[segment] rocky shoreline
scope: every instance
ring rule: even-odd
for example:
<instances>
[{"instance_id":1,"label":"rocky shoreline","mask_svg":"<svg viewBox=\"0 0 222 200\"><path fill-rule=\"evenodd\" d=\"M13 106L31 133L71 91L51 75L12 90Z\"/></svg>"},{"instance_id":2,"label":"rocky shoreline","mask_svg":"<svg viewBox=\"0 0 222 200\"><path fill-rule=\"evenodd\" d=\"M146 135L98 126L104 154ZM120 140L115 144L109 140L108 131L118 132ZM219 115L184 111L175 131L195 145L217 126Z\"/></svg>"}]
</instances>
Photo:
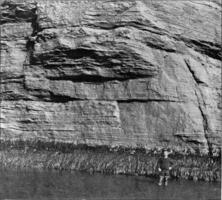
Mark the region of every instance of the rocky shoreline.
<instances>
[{"instance_id":1,"label":"rocky shoreline","mask_svg":"<svg viewBox=\"0 0 222 200\"><path fill-rule=\"evenodd\" d=\"M156 164L162 150L156 150L158 149L148 151L142 148L141 149L121 148L110 148L106 146L92 147L85 145L77 145L57 143L43 143L39 142L34 145L30 143L18 142L13 144L9 142L5 142L1 147L0 154L0 167L5 168L34 168L41 169L72 170L87 171L90 173L98 172L108 174L115 174L134 175L154 177L158 175L156 168ZM187 179L197 181L215 181L219 182L221 179L221 154L215 157L206 155L193 155L189 153L180 153L174 152L169 156L173 160L174 166L171 172L171 177L177 179Z\"/></svg>"}]
</instances>

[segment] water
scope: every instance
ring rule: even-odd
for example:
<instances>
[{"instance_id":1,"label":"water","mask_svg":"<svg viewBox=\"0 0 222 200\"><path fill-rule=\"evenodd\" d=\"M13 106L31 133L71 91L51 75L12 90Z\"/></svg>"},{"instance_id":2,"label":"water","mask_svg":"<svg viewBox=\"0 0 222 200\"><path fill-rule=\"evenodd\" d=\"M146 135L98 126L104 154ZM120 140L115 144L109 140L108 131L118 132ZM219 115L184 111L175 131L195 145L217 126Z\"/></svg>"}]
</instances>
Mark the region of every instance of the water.
<instances>
[{"instance_id":1,"label":"water","mask_svg":"<svg viewBox=\"0 0 222 200\"><path fill-rule=\"evenodd\" d=\"M174 200L186 199L199 200L220 199L220 184L218 183L195 182L191 181L182 181L170 180L168 187L157 185L158 180L145 177L117 175L109 175L95 174L91 175L87 173L77 172L39 171L24 171L0 170L0 199L33 199L52 200L56 199L60 200L65 199L92 200L109 199L116 200L120 199L129 200L133 199L137 200L144 199L150 199L154 200L163 199L169 199Z\"/></svg>"}]
</instances>

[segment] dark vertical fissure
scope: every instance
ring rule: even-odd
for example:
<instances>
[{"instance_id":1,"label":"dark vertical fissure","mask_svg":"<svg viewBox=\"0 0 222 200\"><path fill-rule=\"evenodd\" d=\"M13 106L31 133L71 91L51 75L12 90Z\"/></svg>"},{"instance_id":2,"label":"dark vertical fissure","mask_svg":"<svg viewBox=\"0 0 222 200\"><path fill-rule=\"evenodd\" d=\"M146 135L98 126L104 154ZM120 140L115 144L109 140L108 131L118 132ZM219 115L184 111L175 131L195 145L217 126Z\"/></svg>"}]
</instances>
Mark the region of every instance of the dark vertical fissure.
<instances>
[{"instance_id":1,"label":"dark vertical fissure","mask_svg":"<svg viewBox=\"0 0 222 200\"><path fill-rule=\"evenodd\" d=\"M190 65L189 60L185 60L187 59L184 60L187 67L194 80L196 84L195 94L197 98L198 103L198 107L200 111L202 117L203 123L204 136L207 142L209 154L211 155L212 154L212 150L210 142L208 141L208 137L207 133L209 132L209 127L208 120L206 114L205 114L203 109L205 108L201 106L204 106L205 106L204 100L202 96L201 91L199 87L200 84L206 84L200 80L195 74ZM200 94L200 95L198 95L198 91ZM201 105L201 101L202 101L202 105ZM201 94L201 97L200 96Z\"/></svg>"},{"instance_id":2,"label":"dark vertical fissure","mask_svg":"<svg viewBox=\"0 0 222 200\"><path fill-rule=\"evenodd\" d=\"M40 30L38 20L38 13L37 15L38 10L37 3L35 3L35 8L32 9L33 15L31 22L32 30L33 28L32 33L27 39L26 45L27 53L26 59L23 65L23 74L24 78L23 83L23 88L26 89L25 77L26 77L25 75L29 66L31 62L31 60L33 56L35 42L37 34Z\"/></svg>"}]
</instances>

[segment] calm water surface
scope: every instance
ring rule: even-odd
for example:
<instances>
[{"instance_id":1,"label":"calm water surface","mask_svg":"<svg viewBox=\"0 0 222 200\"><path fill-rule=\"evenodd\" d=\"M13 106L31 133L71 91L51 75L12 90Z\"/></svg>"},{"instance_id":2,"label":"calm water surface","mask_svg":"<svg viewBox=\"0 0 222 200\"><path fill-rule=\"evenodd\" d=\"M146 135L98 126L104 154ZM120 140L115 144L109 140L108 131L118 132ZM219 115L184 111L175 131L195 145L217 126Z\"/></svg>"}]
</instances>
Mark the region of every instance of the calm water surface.
<instances>
[{"instance_id":1,"label":"calm water surface","mask_svg":"<svg viewBox=\"0 0 222 200\"><path fill-rule=\"evenodd\" d=\"M144 177L116 175L109 175L95 174L91 175L87 173L75 172L41 171L30 171L0 170L0 199L40 199L44 200L65 199L63 200L74 199L80 200L109 199L120 199L129 200L133 199L137 200L142 199L150 199L154 200L159 199L165 199L178 200L182 199L191 200L220 199L220 183L211 183L187 181L182 181L170 180L168 187L157 185L158 180Z\"/></svg>"}]
</instances>

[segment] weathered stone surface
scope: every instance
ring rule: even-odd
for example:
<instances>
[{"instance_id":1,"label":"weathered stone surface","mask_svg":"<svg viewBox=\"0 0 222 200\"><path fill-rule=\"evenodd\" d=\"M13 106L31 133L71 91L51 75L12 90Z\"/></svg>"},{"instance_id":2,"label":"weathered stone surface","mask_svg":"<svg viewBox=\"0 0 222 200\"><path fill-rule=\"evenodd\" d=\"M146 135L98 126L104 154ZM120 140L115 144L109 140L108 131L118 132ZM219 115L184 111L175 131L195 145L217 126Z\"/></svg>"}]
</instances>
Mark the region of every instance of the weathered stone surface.
<instances>
[{"instance_id":1,"label":"weathered stone surface","mask_svg":"<svg viewBox=\"0 0 222 200\"><path fill-rule=\"evenodd\" d=\"M169 147L178 152L186 151L217 154L220 148L222 127L220 113L222 107L220 103L221 81L221 20L220 16L221 8L219 1L163 1L109 1L69 0L65 1L53 0L35 2L31 0L22 1L18 0L1 1L1 123L1 140L44 141L56 141L64 143L83 144L98 146L103 145L112 146L139 147L148 149Z\"/></svg>"},{"instance_id":2,"label":"weathered stone surface","mask_svg":"<svg viewBox=\"0 0 222 200\"><path fill-rule=\"evenodd\" d=\"M72 101L65 103L55 103L47 102L43 103L28 101L6 101L2 102L1 115L1 140L5 141L16 140L54 142L81 144L87 144L91 146L102 145L106 145L111 147L120 146L135 148L140 147L144 147L150 149L166 147L170 147L180 152L186 148L191 151L199 149L202 151L208 151L208 145L204 134L202 118L199 109L194 105L189 108L190 104L187 105L186 110L179 103L171 102L120 102L117 105L116 101L86 101ZM194 128L196 133L191 133ZM188 113L191 109L193 113Z\"/></svg>"},{"instance_id":3,"label":"weathered stone surface","mask_svg":"<svg viewBox=\"0 0 222 200\"><path fill-rule=\"evenodd\" d=\"M47 102L39 104L39 102L24 101L18 102L8 102L4 101L2 104L1 115L1 140L11 141L9 140L32 141L54 142L79 144L84 143L91 145L109 145L116 142L116 145L122 145L120 144L126 141L117 139L123 135L121 127L118 106L116 102L92 101L74 101L66 103L51 103Z\"/></svg>"}]
</instances>

